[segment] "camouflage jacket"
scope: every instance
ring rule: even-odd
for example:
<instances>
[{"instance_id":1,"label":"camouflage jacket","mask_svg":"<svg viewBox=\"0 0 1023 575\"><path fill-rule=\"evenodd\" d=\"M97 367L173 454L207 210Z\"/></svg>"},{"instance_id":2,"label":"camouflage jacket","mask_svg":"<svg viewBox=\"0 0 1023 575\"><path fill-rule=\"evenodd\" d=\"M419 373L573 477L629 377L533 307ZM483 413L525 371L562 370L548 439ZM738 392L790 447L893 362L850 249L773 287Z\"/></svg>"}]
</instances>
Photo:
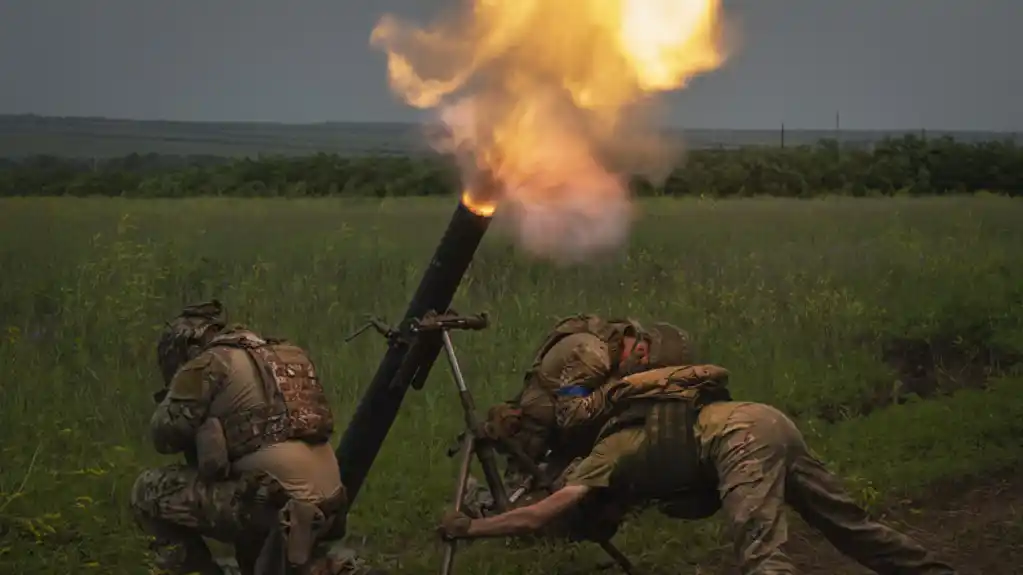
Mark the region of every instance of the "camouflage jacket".
<instances>
[{"instance_id":1,"label":"camouflage jacket","mask_svg":"<svg viewBox=\"0 0 1023 575\"><path fill-rule=\"evenodd\" d=\"M167 394L158 405L150 421L151 437L157 452L164 454L184 453L188 454L195 449L196 432L208 417L227 418L230 414L264 403L263 385L258 375L242 351L221 347L209 347L179 368L168 386ZM261 340L257 335L241 326L233 326L213 340L244 335L252 339Z\"/></svg>"},{"instance_id":2,"label":"camouflage jacket","mask_svg":"<svg viewBox=\"0 0 1023 575\"><path fill-rule=\"evenodd\" d=\"M222 386L230 373L230 366L226 360L211 350L207 350L183 365L176 373L169 384L167 393L154 412L150 422L150 433L156 452L163 454L188 453L194 450L196 431L208 416L213 395Z\"/></svg>"},{"instance_id":3,"label":"camouflage jacket","mask_svg":"<svg viewBox=\"0 0 1023 575\"><path fill-rule=\"evenodd\" d=\"M593 334L579 333L567 336L552 347L541 360L540 371L545 381L553 383L561 388L575 386L580 386L593 389L605 383L612 373L613 363L607 344Z\"/></svg>"}]
</instances>

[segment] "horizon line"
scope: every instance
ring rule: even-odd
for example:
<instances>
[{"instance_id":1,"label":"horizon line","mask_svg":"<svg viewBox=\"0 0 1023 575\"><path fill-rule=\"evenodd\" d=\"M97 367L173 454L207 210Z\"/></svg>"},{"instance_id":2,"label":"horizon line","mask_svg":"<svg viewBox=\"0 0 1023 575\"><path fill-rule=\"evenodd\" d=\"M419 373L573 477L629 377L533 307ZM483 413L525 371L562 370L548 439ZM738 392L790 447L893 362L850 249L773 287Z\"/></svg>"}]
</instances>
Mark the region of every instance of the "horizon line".
<instances>
[{"instance_id":1,"label":"horizon line","mask_svg":"<svg viewBox=\"0 0 1023 575\"><path fill-rule=\"evenodd\" d=\"M179 124L234 125L257 125L287 127L300 127L325 126L346 124L414 126L439 125L441 122L381 120L326 120L311 122L294 122L267 120L189 120L154 118L143 119L126 117L65 115L56 115L33 113L12 113L0 112L0 118L32 118L62 120ZM950 128L918 127L855 128L836 127L798 127L779 122L776 126L768 127L723 128L719 127L690 127L668 124L664 127L672 130L691 131L728 131L733 132L756 131L780 131L783 127L786 131L833 132L926 132L1016 134L1021 130L1008 129Z\"/></svg>"}]
</instances>

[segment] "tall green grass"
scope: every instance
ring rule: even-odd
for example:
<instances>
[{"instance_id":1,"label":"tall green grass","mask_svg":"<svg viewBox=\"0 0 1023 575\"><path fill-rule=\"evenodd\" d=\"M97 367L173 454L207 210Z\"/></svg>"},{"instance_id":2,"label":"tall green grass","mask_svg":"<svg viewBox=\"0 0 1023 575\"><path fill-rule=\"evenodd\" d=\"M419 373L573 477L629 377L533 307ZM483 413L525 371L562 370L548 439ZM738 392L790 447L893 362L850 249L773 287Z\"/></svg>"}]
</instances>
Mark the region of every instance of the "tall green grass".
<instances>
[{"instance_id":1,"label":"tall green grass","mask_svg":"<svg viewBox=\"0 0 1023 575\"><path fill-rule=\"evenodd\" d=\"M861 418L858 405L881 405L899 398L898 374L881 360L885 344L897 338L935 339L1023 352L1023 204L1003 198L946 198L942 199L675 201L648 201L625 254L583 267L563 268L524 258L499 234L488 235L455 300L459 311L491 313L491 330L454 336L462 365L482 407L513 394L535 346L556 317L582 311L673 321L694 333L703 360L730 368L737 396L772 403L796 414L813 447L848 477L856 495L867 504L942 477L987 469L1019 457L1023 417L1023 376L1009 364L988 388L881 408ZM232 318L307 346L328 383L340 423L348 421L385 348L371 335L343 344L369 312L398 321L454 206L439 200L141 200L53 198L0 200L0 571L21 573L146 572L145 544L129 518L126 499L135 476L144 468L174 461L153 453L146 440L152 393L160 384L153 354L159 326L185 303L214 296L224 301ZM455 464L443 455L462 422L447 367L439 361L424 391L410 393L352 513L349 529L365 539L381 561L399 562L409 572L431 572L440 557L432 528L450 496ZM727 543L716 520L690 525L647 516L621 530L621 547L636 558L679 566ZM594 547L583 545L538 552L486 541L459 553L459 562L471 573L540 573L570 562L594 563Z\"/></svg>"}]
</instances>

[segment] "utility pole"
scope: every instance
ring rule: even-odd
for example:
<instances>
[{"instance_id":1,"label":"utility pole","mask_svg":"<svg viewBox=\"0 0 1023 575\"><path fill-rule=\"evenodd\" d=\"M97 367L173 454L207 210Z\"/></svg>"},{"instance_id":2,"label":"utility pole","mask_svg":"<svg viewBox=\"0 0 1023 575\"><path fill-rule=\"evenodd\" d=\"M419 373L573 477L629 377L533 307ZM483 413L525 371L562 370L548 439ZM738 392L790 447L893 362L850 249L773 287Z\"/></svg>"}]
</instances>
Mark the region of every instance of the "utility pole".
<instances>
[{"instance_id":1,"label":"utility pole","mask_svg":"<svg viewBox=\"0 0 1023 575\"><path fill-rule=\"evenodd\" d=\"M835 136L836 148L840 155L842 148L841 134L840 121L840 112L836 109L835 116Z\"/></svg>"}]
</instances>

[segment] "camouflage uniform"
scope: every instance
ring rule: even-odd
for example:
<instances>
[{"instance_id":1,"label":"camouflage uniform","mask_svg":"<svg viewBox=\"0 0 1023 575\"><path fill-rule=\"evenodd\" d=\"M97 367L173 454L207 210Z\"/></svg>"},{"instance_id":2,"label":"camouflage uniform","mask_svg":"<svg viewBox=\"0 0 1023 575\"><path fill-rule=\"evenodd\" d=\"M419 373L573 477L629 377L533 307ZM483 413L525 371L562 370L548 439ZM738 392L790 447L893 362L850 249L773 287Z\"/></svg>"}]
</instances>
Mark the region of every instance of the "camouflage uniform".
<instances>
[{"instance_id":1,"label":"camouflage uniform","mask_svg":"<svg viewBox=\"0 0 1023 575\"><path fill-rule=\"evenodd\" d=\"M510 457L505 477L506 489L513 499L512 508L527 505L546 496L563 477L569 465L589 452L600 430L600 424L593 420L577 419L573 425L558 425L558 414L572 403L550 390L594 390L626 372L640 368L631 358L622 364L623 339L626 335L650 342L649 361L658 365L685 362L690 359L690 335L669 323L655 323L648 331L632 319L608 321L612 331L601 337L592 332L601 332L600 324L590 324L594 330L565 336L543 353L543 345L532 369L527 375L525 388L516 399L491 409L489 425L512 429L488 435L501 435L523 445L525 455L537 462L549 484L535 484L531 474ZM463 503L463 511L478 518L493 506L493 498L487 486L470 477ZM601 505L599 509L591 510L568 522L581 525L594 515L607 516ZM514 422L498 421L508 418L506 405L518 407ZM572 529L559 524L552 531L564 532ZM597 316L576 316L580 318L592 318ZM614 531L610 528L599 530L605 532Z\"/></svg>"},{"instance_id":2,"label":"camouflage uniform","mask_svg":"<svg viewBox=\"0 0 1023 575\"><path fill-rule=\"evenodd\" d=\"M515 398L492 407L488 415L488 435L514 441L524 456L537 464L544 474L556 476L576 457L584 455L595 438L595 429L576 428L571 436L555 437L555 417L556 389L575 388L595 389L606 382L618 369L623 335L627 326L640 327L632 320L616 320L605 324L596 316L576 316L568 319L587 318L594 330L567 334L544 351L556 328L537 352L533 365L527 372L522 391ZM532 474L514 456L509 456L504 478L505 488L510 495L518 491L522 499L517 499L514 506L524 505L539 493L547 493L546 487L533 485ZM494 502L489 487L470 476L463 500L463 511L477 517L484 515ZM595 332L602 328L608 331L602 337ZM492 431L496 428L510 428L515 431Z\"/></svg>"},{"instance_id":3,"label":"camouflage uniform","mask_svg":"<svg viewBox=\"0 0 1023 575\"><path fill-rule=\"evenodd\" d=\"M146 470L138 477L132 489L130 506L141 529L152 537L158 567L174 573L222 574L202 537L233 544L241 573L277 573L288 569L281 553L282 522L299 516L309 519L312 533L305 539L318 541L343 534L345 496L335 456L329 442L298 439L266 440L270 427L258 427L259 417L268 413L267 382L245 349L223 344L229 341L264 342L257 335L241 326L225 327L219 320L219 304L214 301L216 311L196 319L185 315L174 322L165 333L158 350L167 388L151 420L150 432L156 451L163 454L184 453L187 463ZM358 560L349 558L340 564L333 564L320 547L314 560L304 561L301 573L356 573L364 568ZM213 422L216 433L211 445L226 442L224 461L209 465L203 436ZM279 377L281 368L293 374L296 363L273 365L274 377ZM238 435L248 427L259 432L258 438ZM269 554L257 565L259 553L277 550L278 555ZM245 447L238 437L259 442ZM294 380L277 378L278 385ZM332 430L328 407L326 424ZM316 378L309 363L310 379Z\"/></svg>"},{"instance_id":4,"label":"camouflage uniform","mask_svg":"<svg viewBox=\"0 0 1023 575\"><path fill-rule=\"evenodd\" d=\"M693 427L693 461L698 469L677 471L670 462L661 457L662 474L651 474L650 453L667 454L653 447L655 437L683 439L684 429L659 429L649 424L612 426L616 416L609 418L609 427L590 454L571 468L564 483L599 488L627 501L638 499L666 499L694 493L716 498L727 515L741 569L745 575L796 574L795 567L781 549L788 536L783 504L787 503L843 553L878 573L945 575L956 573L953 568L937 559L914 540L871 519L849 496L840 482L809 449L793 421L772 406L727 400L700 402ZM559 424L567 426L628 411L627 403L645 400L674 401L689 393L684 386L665 385L664 369L608 384L590 396L574 400L559 411ZM715 366L688 367L689 380L726 381L727 371ZM676 459L686 461L681 440L672 446ZM703 509L712 513L717 505L707 505Z\"/></svg>"}]
</instances>

